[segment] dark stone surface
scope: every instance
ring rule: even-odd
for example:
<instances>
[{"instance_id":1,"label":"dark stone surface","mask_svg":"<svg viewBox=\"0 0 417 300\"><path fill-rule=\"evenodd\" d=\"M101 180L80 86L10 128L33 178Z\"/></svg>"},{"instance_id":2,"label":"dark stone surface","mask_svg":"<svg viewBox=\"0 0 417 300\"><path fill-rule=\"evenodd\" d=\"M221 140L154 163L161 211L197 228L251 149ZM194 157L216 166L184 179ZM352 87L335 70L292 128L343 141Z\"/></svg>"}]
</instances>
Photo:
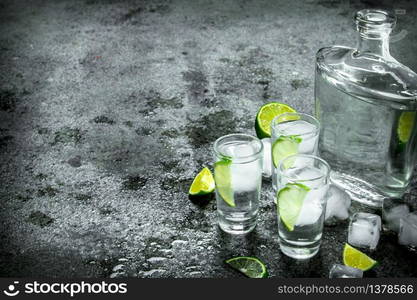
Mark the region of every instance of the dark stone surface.
<instances>
[{"instance_id":1,"label":"dark stone surface","mask_svg":"<svg viewBox=\"0 0 417 300\"><path fill-rule=\"evenodd\" d=\"M254 255L265 261L272 277L326 277L332 264L341 262L342 249L347 233L347 223L325 228L322 248L318 256L307 262L297 262L282 255L279 250L274 205L269 197L271 183L264 181L258 227L246 237L232 237L219 231L216 225L215 203L212 198L202 203L188 199L187 190L193 178L202 167L212 163L211 148L213 141L221 135L232 132L254 133L253 122L257 109L264 103L276 98L306 113L313 113L314 53L322 46L335 44L354 45L351 15L357 9L376 5L377 1L184 1L119 1L115 0L41 1L8 1L0 3L0 149L1 153L0 178L0 276L99 277L234 277L240 275L225 267L222 260L237 255ZM377 250L370 255L381 263L365 276L388 277L417 276L417 255L397 245L395 237L384 234ZM413 1L391 3L384 0L381 5L405 10L398 23L398 39L392 43L394 56L416 70L417 34L416 27L417 13ZM405 196L415 203L417 191Z\"/></svg>"},{"instance_id":2,"label":"dark stone surface","mask_svg":"<svg viewBox=\"0 0 417 300\"><path fill-rule=\"evenodd\" d=\"M55 219L51 218L43 213L39 211L35 211L31 213L28 218L28 222L38 226L43 227L50 225L54 220Z\"/></svg>"}]
</instances>

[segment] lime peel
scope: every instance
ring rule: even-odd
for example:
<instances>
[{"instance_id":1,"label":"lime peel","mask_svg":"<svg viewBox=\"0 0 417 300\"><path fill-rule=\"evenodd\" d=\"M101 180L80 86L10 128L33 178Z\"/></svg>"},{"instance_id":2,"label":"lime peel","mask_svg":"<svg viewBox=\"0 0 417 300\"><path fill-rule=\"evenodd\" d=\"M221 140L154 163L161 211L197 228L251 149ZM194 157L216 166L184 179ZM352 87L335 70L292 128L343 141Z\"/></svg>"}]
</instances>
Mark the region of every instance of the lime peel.
<instances>
[{"instance_id":1,"label":"lime peel","mask_svg":"<svg viewBox=\"0 0 417 300\"><path fill-rule=\"evenodd\" d=\"M288 230L289 231L293 231L302 207L305 198L307 194L310 190L310 188L302 184L296 183L289 183L277 193L277 204L278 214L283 223Z\"/></svg>"},{"instance_id":2,"label":"lime peel","mask_svg":"<svg viewBox=\"0 0 417 300\"><path fill-rule=\"evenodd\" d=\"M256 116L255 125L255 130L257 135L260 139L264 138L271 137L271 123L274 118L284 113L297 112L293 108L285 104L277 102L271 102L262 106L259 110Z\"/></svg>"},{"instance_id":3,"label":"lime peel","mask_svg":"<svg viewBox=\"0 0 417 300\"><path fill-rule=\"evenodd\" d=\"M397 130L398 137L400 142L402 143L406 143L409 141L415 121L416 117L416 112L403 112L400 117Z\"/></svg>"},{"instance_id":4,"label":"lime peel","mask_svg":"<svg viewBox=\"0 0 417 300\"><path fill-rule=\"evenodd\" d=\"M280 161L287 157L298 153L298 149L299 145L302 141L302 138L298 135L292 135L288 136L281 136L273 143L272 148L272 159L273 163L276 168L278 167ZM287 162L287 165L283 166L286 168L289 168L291 162Z\"/></svg>"},{"instance_id":5,"label":"lime peel","mask_svg":"<svg viewBox=\"0 0 417 300\"><path fill-rule=\"evenodd\" d=\"M223 158L222 160L218 161L214 164L214 177L217 190L221 197L225 202L227 204L232 207L235 207L236 205L234 201L234 195L232 187L232 183L231 172L230 167L232 162L231 159Z\"/></svg>"},{"instance_id":6,"label":"lime peel","mask_svg":"<svg viewBox=\"0 0 417 300\"><path fill-rule=\"evenodd\" d=\"M241 257L235 257L227 260L224 262L234 269L240 272L246 276L250 278L264 278L268 277L267 269L265 265L262 261L255 257L239 256Z\"/></svg>"},{"instance_id":7,"label":"lime peel","mask_svg":"<svg viewBox=\"0 0 417 300\"><path fill-rule=\"evenodd\" d=\"M346 243L344 247L343 256L343 261L345 265L365 271L369 270L377 265L378 263L377 261L371 258L364 253L357 249Z\"/></svg>"},{"instance_id":8,"label":"lime peel","mask_svg":"<svg viewBox=\"0 0 417 300\"><path fill-rule=\"evenodd\" d=\"M189 191L189 195L196 196L202 195L206 195L211 193L214 192L215 188L215 183L214 178L210 170L206 167L204 167L198 174L194 179L190 187Z\"/></svg>"}]
</instances>

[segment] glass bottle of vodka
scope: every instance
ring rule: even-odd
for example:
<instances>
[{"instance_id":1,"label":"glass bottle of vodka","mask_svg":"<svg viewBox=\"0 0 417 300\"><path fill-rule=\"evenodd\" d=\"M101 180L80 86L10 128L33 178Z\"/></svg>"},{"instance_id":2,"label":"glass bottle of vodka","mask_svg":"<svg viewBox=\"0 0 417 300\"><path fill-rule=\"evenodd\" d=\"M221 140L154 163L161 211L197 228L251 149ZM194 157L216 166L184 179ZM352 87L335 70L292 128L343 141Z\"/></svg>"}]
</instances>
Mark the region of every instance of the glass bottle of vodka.
<instances>
[{"instance_id":1,"label":"glass bottle of vodka","mask_svg":"<svg viewBox=\"0 0 417 300\"><path fill-rule=\"evenodd\" d=\"M332 171L331 178L334 183L349 192L353 199L371 206L381 206L384 197L401 197L407 189L417 160L417 74L393 58L389 51L389 36L396 22L395 15L384 10L359 10L354 17L359 39L357 48L337 46L323 48L319 50L316 57L315 96L316 115L322 125L319 140L319 153L331 165Z\"/></svg>"}]
</instances>

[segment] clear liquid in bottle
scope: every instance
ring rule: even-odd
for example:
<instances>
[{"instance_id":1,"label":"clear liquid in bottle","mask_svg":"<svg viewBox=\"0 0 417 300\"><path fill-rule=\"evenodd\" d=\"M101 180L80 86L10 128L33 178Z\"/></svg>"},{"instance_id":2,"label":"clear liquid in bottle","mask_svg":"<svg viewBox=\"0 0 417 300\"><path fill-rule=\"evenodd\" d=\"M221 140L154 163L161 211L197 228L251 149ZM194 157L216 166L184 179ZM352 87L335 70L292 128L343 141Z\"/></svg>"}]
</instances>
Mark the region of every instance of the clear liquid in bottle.
<instances>
[{"instance_id":1,"label":"clear liquid in bottle","mask_svg":"<svg viewBox=\"0 0 417 300\"><path fill-rule=\"evenodd\" d=\"M337 46L320 49L317 54L315 85L315 95L316 115L322 125L319 141L319 153L332 167L331 177L333 182L350 193L352 199L373 206L381 206L384 197L401 197L409 185L417 155L417 74L391 57L389 50L389 35L395 24L395 16L383 10L361 10L354 15L359 37L358 48L352 48Z\"/></svg>"}]
</instances>

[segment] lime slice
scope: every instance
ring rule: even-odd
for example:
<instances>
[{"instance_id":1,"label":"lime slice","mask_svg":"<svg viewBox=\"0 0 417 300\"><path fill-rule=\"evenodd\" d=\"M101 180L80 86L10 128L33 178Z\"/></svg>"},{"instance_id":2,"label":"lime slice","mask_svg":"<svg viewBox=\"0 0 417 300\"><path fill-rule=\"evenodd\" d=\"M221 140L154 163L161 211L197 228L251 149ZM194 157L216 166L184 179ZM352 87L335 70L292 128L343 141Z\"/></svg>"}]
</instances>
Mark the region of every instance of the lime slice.
<instances>
[{"instance_id":1,"label":"lime slice","mask_svg":"<svg viewBox=\"0 0 417 300\"><path fill-rule=\"evenodd\" d=\"M343 256L344 265L356 268L361 270L366 271L374 267L377 263L378 262L374 260L362 252L358 250L346 243L344 247Z\"/></svg>"},{"instance_id":2,"label":"lime slice","mask_svg":"<svg viewBox=\"0 0 417 300\"><path fill-rule=\"evenodd\" d=\"M277 168L281 160L291 155L299 153L298 152L298 147L302 140L302 138L296 135L292 135L294 136L282 136L277 139L272 146L272 158L274 166ZM283 166L287 168L290 166Z\"/></svg>"},{"instance_id":3,"label":"lime slice","mask_svg":"<svg viewBox=\"0 0 417 300\"><path fill-rule=\"evenodd\" d=\"M401 143L407 143L410 139L415 120L416 114L416 112L403 112L400 117L398 126L397 131L398 137Z\"/></svg>"},{"instance_id":4,"label":"lime slice","mask_svg":"<svg viewBox=\"0 0 417 300\"><path fill-rule=\"evenodd\" d=\"M255 257L235 257L225 261L225 263L232 267L234 269L242 273L248 277L251 278L265 278L269 275L268 274L265 264L257 258Z\"/></svg>"},{"instance_id":5,"label":"lime slice","mask_svg":"<svg viewBox=\"0 0 417 300\"><path fill-rule=\"evenodd\" d=\"M228 159L224 159L219 161L214 164L214 171L215 175L214 176L217 189L218 192L222 198L229 206L234 207L236 206L234 200L232 185L231 172L230 168L232 161Z\"/></svg>"},{"instance_id":6,"label":"lime slice","mask_svg":"<svg viewBox=\"0 0 417 300\"><path fill-rule=\"evenodd\" d=\"M288 183L285 187L280 190L277 194L278 212L279 216L289 231L293 231L298 217L300 213L306 195L310 189L306 186L302 184L294 183Z\"/></svg>"},{"instance_id":7,"label":"lime slice","mask_svg":"<svg viewBox=\"0 0 417 300\"><path fill-rule=\"evenodd\" d=\"M259 139L263 139L261 138L271 137L271 122L275 117L284 113L291 112L295 112L295 110L288 105L276 102L272 102L262 106L259 110L256 116L255 127L256 133Z\"/></svg>"},{"instance_id":8,"label":"lime slice","mask_svg":"<svg viewBox=\"0 0 417 300\"><path fill-rule=\"evenodd\" d=\"M189 195L196 196L202 195L206 195L212 193L215 189L215 182L212 174L210 170L206 167L204 167L200 173L195 177L189 190Z\"/></svg>"}]
</instances>

